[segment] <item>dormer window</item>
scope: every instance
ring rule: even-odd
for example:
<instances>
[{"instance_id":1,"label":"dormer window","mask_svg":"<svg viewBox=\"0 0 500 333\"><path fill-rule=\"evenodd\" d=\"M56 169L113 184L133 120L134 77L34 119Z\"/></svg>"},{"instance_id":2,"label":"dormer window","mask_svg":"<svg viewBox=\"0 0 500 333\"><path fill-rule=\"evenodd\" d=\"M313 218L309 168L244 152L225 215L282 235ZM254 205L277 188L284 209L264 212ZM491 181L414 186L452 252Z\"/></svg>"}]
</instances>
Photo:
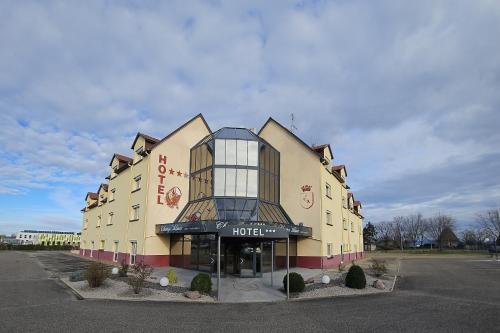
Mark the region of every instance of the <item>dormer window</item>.
<instances>
[{"instance_id":1,"label":"dormer window","mask_svg":"<svg viewBox=\"0 0 500 333\"><path fill-rule=\"evenodd\" d=\"M142 146L140 147L136 150L136 160L137 162L142 160L143 159L144 147Z\"/></svg>"}]
</instances>

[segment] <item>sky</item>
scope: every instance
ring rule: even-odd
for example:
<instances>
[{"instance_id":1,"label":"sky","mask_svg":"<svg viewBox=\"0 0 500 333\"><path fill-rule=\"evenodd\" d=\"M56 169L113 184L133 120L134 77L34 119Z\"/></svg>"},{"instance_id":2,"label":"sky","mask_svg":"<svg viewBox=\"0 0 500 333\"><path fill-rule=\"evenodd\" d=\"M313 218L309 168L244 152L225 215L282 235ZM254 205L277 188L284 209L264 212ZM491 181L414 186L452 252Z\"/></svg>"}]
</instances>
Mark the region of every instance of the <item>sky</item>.
<instances>
[{"instance_id":1,"label":"sky","mask_svg":"<svg viewBox=\"0 0 500 333\"><path fill-rule=\"evenodd\" d=\"M289 128L291 113L295 118L296 134L309 144L331 143L336 164L346 164L349 184L357 199L363 202L365 221L380 222L402 214L451 214L462 228L473 224L477 214L500 204L500 9L500 1L364 1L0 1L0 226L0 234L26 229L80 231L85 193L96 190L108 173L108 165L113 153L131 154L130 146L137 131L162 138L194 115L202 113L212 129L234 126L259 129L270 116Z\"/></svg>"}]
</instances>

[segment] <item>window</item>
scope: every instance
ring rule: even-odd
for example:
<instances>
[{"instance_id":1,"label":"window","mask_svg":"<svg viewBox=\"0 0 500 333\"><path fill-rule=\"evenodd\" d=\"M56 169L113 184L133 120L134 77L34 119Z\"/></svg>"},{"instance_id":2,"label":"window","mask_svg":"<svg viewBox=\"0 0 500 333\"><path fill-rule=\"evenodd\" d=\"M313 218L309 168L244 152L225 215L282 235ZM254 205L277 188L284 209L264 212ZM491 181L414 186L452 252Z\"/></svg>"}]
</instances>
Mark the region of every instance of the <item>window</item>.
<instances>
[{"instance_id":1,"label":"window","mask_svg":"<svg viewBox=\"0 0 500 333\"><path fill-rule=\"evenodd\" d=\"M135 265L136 264L137 246L137 242L135 241L131 241L131 246L130 259L130 263L131 265Z\"/></svg>"},{"instance_id":2,"label":"window","mask_svg":"<svg viewBox=\"0 0 500 333\"><path fill-rule=\"evenodd\" d=\"M142 154L144 150L143 146L139 147L136 151L136 160L137 162L142 160L143 158Z\"/></svg>"},{"instance_id":3,"label":"window","mask_svg":"<svg viewBox=\"0 0 500 333\"><path fill-rule=\"evenodd\" d=\"M354 232L354 223L355 222L351 221L351 232Z\"/></svg>"},{"instance_id":4,"label":"window","mask_svg":"<svg viewBox=\"0 0 500 333\"><path fill-rule=\"evenodd\" d=\"M107 225L112 225L113 223L113 219L114 213L112 212L110 212L108 216L108 220Z\"/></svg>"},{"instance_id":5,"label":"window","mask_svg":"<svg viewBox=\"0 0 500 333\"><path fill-rule=\"evenodd\" d=\"M229 165L252 166L256 167L258 164L258 142L255 141L228 139L215 139L215 165Z\"/></svg>"},{"instance_id":6,"label":"window","mask_svg":"<svg viewBox=\"0 0 500 333\"><path fill-rule=\"evenodd\" d=\"M347 208L346 203L346 199L343 195L342 200L342 202L343 208Z\"/></svg>"},{"instance_id":7,"label":"window","mask_svg":"<svg viewBox=\"0 0 500 333\"><path fill-rule=\"evenodd\" d=\"M118 261L118 246L119 242L117 241L114 242L113 255L113 261L116 262Z\"/></svg>"},{"instance_id":8,"label":"window","mask_svg":"<svg viewBox=\"0 0 500 333\"><path fill-rule=\"evenodd\" d=\"M326 182L325 188L325 192L327 197L331 199L332 198L331 191L331 186L327 183Z\"/></svg>"},{"instance_id":9,"label":"window","mask_svg":"<svg viewBox=\"0 0 500 333\"><path fill-rule=\"evenodd\" d=\"M101 215L98 215L97 218L97 223L96 227L100 227L101 225Z\"/></svg>"},{"instance_id":10,"label":"window","mask_svg":"<svg viewBox=\"0 0 500 333\"><path fill-rule=\"evenodd\" d=\"M214 191L214 196L227 196L250 197L257 197L257 170L250 169L218 168L215 168Z\"/></svg>"},{"instance_id":11,"label":"window","mask_svg":"<svg viewBox=\"0 0 500 333\"><path fill-rule=\"evenodd\" d=\"M344 217L343 219L343 226L344 230L347 230L347 221Z\"/></svg>"},{"instance_id":12,"label":"window","mask_svg":"<svg viewBox=\"0 0 500 333\"><path fill-rule=\"evenodd\" d=\"M94 241L91 241L91 244L90 257L93 257L93 252L95 248L95 246L94 248L95 244Z\"/></svg>"},{"instance_id":13,"label":"window","mask_svg":"<svg viewBox=\"0 0 500 333\"><path fill-rule=\"evenodd\" d=\"M105 247L105 240L101 240L100 242L100 246L99 250L103 251Z\"/></svg>"},{"instance_id":14,"label":"window","mask_svg":"<svg viewBox=\"0 0 500 333\"><path fill-rule=\"evenodd\" d=\"M326 224L329 225L333 225L332 218L332 214L331 212L327 210L326 213Z\"/></svg>"},{"instance_id":15,"label":"window","mask_svg":"<svg viewBox=\"0 0 500 333\"><path fill-rule=\"evenodd\" d=\"M132 211L131 220L134 221L139 219L139 213L140 205L136 205L132 206Z\"/></svg>"},{"instance_id":16,"label":"window","mask_svg":"<svg viewBox=\"0 0 500 333\"><path fill-rule=\"evenodd\" d=\"M88 218L86 218L84 222L84 229L86 230L88 227Z\"/></svg>"},{"instance_id":17,"label":"window","mask_svg":"<svg viewBox=\"0 0 500 333\"><path fill-rule=\"evenodd\" d=\"M136 176L134 179L133 191L141 190L140 189L141 176L139 175L140 176Z\"/></svg>"},{"instance_id":18,"label":"window","mask_svg":"<svg viewBox=\"0 0 500 333\"><path fill-rule=\"evenodd\" d=\"M109 200L110 202L114 200L115 198L115 193L116 189L112 189L109 194Z\"/></svg>"},{"instance_id":19,"label":"window","mask_svg":"<svg viewBox=\"0 0 500 333\"><path fill-rule=\"evenodd\" d=\"M332 257L332 243L327 243L327 255L329 258Z\"/></svg>"}]
</instances>

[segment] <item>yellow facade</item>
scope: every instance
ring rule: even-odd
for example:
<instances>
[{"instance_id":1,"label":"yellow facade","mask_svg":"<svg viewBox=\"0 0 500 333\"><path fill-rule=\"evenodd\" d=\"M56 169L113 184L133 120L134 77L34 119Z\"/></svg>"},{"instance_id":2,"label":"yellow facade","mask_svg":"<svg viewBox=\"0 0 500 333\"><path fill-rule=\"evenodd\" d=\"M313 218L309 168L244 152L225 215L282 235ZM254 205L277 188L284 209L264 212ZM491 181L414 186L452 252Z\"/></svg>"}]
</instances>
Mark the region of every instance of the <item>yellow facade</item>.
<instances>
[{"instance_id":1,"label":"yellow facade","mask_svg":"<svg viewBox=\"0 0 500 333\"><path fill-rule=\"evenodd\" d=\"M136 245L136 255L155 265L168 264L169 252L189 254L190 249L175 238L161 236L156 233L157 224L173 223L188 202L189 190L190 149L211 132L202 116L198 115L160 141L139 133L132 147L133 153L130 158L115 154L110 164L108 183L100 186L97 193L87 195L83 216L81 251L83 255L97 257L104 260L129 260ZM329 147L323 150L323 157L271 118L262 128L258 135L280 152L280 203L293 222L312 228L312 237L297 239L297 257L303 257L305 261L319 258L321 267L332 266L331 258L353 254L357 258L363 251L362 220L359 204L354 210L354 199L348 192L345 168L337 172L332 170L332 158Z\"/></svg>"}]
</instances>

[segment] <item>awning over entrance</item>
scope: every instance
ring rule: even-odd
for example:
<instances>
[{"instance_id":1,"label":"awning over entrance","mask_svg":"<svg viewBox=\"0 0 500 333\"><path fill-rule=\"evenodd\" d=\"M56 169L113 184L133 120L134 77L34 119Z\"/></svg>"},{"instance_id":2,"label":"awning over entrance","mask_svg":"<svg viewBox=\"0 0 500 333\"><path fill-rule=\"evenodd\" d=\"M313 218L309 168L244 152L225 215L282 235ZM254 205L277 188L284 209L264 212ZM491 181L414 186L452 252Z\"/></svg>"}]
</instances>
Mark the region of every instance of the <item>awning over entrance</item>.
<instances>
[{"instance_id":1,"label":"awning over entrance","mask_svg":"<svg viewBox=\"0 0 500 333\"><path fill-rule=\"evenodd\" d=\"M262 238L286 238L289 236L295 236L310 237L312 234L312 228L299 225L263 222L229 221L198 221L194 222L181 222L162 224L156 224L156 234L201 234L208 233L217 234L223 237L239 237Z\"/></svg>"}]
</instances>

